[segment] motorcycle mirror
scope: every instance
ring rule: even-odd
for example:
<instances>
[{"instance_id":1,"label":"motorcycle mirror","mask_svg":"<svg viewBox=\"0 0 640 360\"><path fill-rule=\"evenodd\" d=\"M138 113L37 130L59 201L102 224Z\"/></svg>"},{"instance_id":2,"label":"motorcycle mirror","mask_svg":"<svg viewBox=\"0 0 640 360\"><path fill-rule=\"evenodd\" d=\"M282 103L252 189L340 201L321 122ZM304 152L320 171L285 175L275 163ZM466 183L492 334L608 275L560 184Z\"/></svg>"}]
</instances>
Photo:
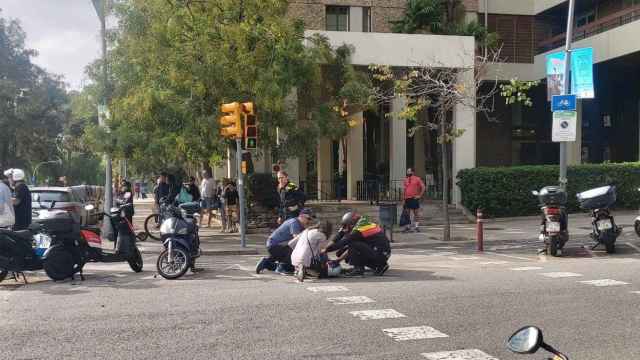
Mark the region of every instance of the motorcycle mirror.
<instances>
[{"instance_id":1,"label":"motorcycle mirror","mask_svg":"<svg viewBox=\"0 0 640 360\"><path fill-rule=\"evenodd\" d=\"M540 348L543 343L543 337L542 332L539 328L532 326L526 326L515 332L509 339L507 345L509 350L515 353L524 354L531 354L536 352Z\"/></svg>"},{"instance_id":2,"label":"motorcycle mirror","mask_svg":"<svg viewBox=\"0 0 640 360\"><path fill-rule=\"evenodd\" d=\"M83 208L87 211L91 211L95 209L95 206L93 204L89 204L87 205Z\"/></svg>"},{"instance_id":3,"label":"motorcycle mirror","mask_svg":"<svg viewBox=\"0 0 640 360\"><path fill-rule=\"evenodd\" d=\"M128 200L129 199L130 199L132 195L131 196L131 192L126 192L123 196L123 198Z\"/></svg>"},{"instance_id":4,"label":"motorcycle mirror","mask_svg":"<svg viewBox=\"0 0 640 360\"><path fill-rule=\"evenodd\" d=\"M530 192L535 196L539 196L539 192L534 190L535 191Z\"/></svg>"}]
</instances>

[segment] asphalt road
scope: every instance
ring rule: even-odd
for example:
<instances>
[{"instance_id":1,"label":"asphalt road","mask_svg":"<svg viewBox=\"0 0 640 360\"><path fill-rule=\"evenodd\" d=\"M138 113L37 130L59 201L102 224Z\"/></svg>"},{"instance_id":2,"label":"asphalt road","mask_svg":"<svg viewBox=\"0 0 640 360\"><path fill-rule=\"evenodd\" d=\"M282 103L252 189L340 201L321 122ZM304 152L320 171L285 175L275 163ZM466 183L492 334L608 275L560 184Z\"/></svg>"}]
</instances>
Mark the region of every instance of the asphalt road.
<instances>
[{"instance_id":1,"label":"asphalt road","mask_svg":"<svg viewBox=\"0 0 640 360\"><path fill-rule=\"evenodd\" d=\"M200 263L204 271L174 282L154 277L154 256L146 256L145 272L134 275L125 264L94 264L87 269L87 281L50 282L38 274L29 274L31 284L24 286L10 280L0 285L0 337L3 341L0 359L382 359L430 359L465 360L545 358L543 353L529 356L514 355L506 350L505 341L512 332L524 325L533 324L543 328L546 341L576 359L640 359L638 338L640 291L640 243L621 239L619 254L609 256L600 251L590 251L573 242L561 259L535 255L536 242L508 242L491 244L483 255L475 253L469 245L437 245L397 250L392 257L392 269L382 277L296 282L291 278L273 274L255 275L252 270L257 260L255 256L205 257Z\"/></svg>"}]
</instances>

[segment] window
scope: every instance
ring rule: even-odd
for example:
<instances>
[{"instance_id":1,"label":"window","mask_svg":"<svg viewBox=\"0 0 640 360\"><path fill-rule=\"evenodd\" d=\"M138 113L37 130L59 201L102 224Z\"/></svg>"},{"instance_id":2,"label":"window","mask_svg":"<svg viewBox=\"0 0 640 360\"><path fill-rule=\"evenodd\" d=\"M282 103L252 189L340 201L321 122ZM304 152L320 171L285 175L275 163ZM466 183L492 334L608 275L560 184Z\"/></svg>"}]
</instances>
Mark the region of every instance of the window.
<instances>
[{"instance_id":1,"label":"window","mask_svg":"<svg viewBox=\"0 0 640 360\"><path fill-rule=\"evenodd\" d=\"M372 31L371 26L371 12L369 7L364 7L363 10L363 19L362 32L370 32Z\"/></svg>"},{"instance_id":2,"label":"window","mask_svg":"<svg viewBox=\"0 0 640 360\"><path fill-rule=\"evenodd\" d=\"M575 26L579 28L580 27L587 25L595 21L596 19L595 10L594 12L593 10L586 13L581 14L576 17L576 24Z\"/></svg>"},{"instance_id":3,"label":"window","mask_svg":"<svg viewBox=\"0 0 640 360\"><path fill-rule=\"evenodd\" d=\"M327 6L326 11L326 31L349 31L349 7L341 6Z\"/></svg>"}]
</instances>

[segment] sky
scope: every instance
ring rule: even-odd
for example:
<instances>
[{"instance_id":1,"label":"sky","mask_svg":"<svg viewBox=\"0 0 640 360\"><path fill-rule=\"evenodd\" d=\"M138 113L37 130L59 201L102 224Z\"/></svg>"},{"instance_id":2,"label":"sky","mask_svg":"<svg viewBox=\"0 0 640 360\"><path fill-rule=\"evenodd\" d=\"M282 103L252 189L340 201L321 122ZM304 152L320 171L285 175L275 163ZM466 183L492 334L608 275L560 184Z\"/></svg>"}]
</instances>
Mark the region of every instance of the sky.
<instances>
[{"instance_id":1,"label":"sky","mask_svg":"<svg viewBox=\"0 0 640 360\"><path fill-rule=\"evenodd\" d=\"M27 36L27 47L38 51L39 55L33 59L34 63L44 68L49 72L63 75L70 88L79 90L88 80L84 73L84 67L100 56L100 23L92 4L91 0L0 0L1 16L5 18L14 18L19 20Z\"/></svg>"}]
</instances>

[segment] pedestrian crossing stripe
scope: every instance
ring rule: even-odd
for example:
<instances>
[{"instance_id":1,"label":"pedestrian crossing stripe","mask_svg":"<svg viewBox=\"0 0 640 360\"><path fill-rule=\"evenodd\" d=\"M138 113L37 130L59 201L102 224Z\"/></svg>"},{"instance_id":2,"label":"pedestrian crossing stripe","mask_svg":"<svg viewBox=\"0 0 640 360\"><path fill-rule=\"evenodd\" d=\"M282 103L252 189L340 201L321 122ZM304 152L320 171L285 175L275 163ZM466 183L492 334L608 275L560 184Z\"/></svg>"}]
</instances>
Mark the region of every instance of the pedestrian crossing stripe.
<instances>
[{"instance_id":1,"label":"pedestrian crossing stripe","mask_svg":"<svg viewBox=\"0 0 640 360\"><path fill-rule=\"evenodd\" d=\"M609 279L600 279L598 280L578 281L581 283L598 287L614 286L627 285L630 283Z\"/></svg>"},{"instance_id":2,"label":"pedestrian crossing stripe","mask_svg":"<svg viewBox=\"0 0 640 360\"><path fill-rule=\"evenodd\" d=\"M362 320L374 320L394 318L402 318L406 317L405 315L400 313L393 309L382 309L378 310L372 310L354 311L350 312L353 316L358 317Z\"/></svg>"},{"instance_id":3,"label":"pedestrian crossing stripe","mask_svg":"<svg viewBox=\"0 0 640 360\"><path fill-rule=\"evenodd\" d=\"M449 336L431 327L427 326L417 326L413 327L395 328L385 329L381 330L395 341L399 341L418 340L422 339L445 338Z\"/></svg>"},{"instance_id":4,"label":"pedestrian crossing stripe","mask_svg":"<svg viewBox=\"0 0 640 360\"><path fill-rule=\"evenodd\" d=\"M500 360L497 358L489 355L480 350L476 349L464 349L466 350L446 351L442 352L426 353L421 354L424 358L431 360Z\"/></svg>"},{"instance_id":5,"label":"pedestrian crossing stripe","mask_svg":"<svg viewBox=\"0 0 640 360\"><path fill-rule=\"evenodd\" d=\"M576 277L580 277L584 275L580 274L569 272L553 272L549 273L544 273L540 275L551 278L559 278Z\"/></svg>"},{"instance_id":6,"label":"pedestrian crossing stripe","mask_svg":"<svg viewBox=\"0 0 640 360\"><path fill-rule=\"evenodd\" d=\"M522 267L512 268L509 270L516 271L528 271L537 270L541 270L544 268L540 267L531 266L527 267Z\"/></svg>"},{"instance_id":7,"label":"pedestrian crossing stripe","mask_svg":"<svg viewBox=\"0 0 640 360\"><path fill-rule=\"evenodd\" d=\"M336 305L343 305L358 304L371 303L375 302L374 300L369 298L365 296L352 296L350 297L339 297L327 298L328 301L331 302Z\"/></svg>"},{"instance_id":8,"label":"pedestrian crossing stripe","mask_svg":"<svg viewBox=\"0 0 640 360\"><path fill-rule=\"evenodd\" d=\"M317 287L308 287L307 290L315 293L326 292L335 292L350 291L344 286L321 286Z\"/></svg>"}]
</instances>

